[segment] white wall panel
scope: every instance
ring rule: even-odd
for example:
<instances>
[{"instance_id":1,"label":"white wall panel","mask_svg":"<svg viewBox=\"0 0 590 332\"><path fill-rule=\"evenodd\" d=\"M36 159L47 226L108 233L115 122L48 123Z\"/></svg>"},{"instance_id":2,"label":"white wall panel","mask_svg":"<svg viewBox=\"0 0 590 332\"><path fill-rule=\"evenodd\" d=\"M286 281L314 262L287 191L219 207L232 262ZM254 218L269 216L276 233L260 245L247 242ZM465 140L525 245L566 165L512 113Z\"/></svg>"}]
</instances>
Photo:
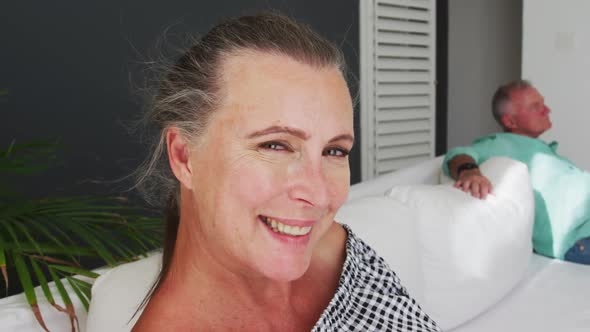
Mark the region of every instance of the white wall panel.
<instances>
[{"instance_id":1,"label":"white wall panel","mask_svg":"<svg viewBox=\"0 0 590 332\"><path fill-rule=\"evenodd\" d=\"M587 147L590 140L590 133L588 129L590 122L589 98L590 92L590 1L584 0L524 0L523 15L523 33L522 76L530 80L545 97L547 105L552 109L551 116L554 127L540 138L547 140L556 140L560 142L558 152L567 157L583 169L590 170L590 154Z\"/></svg>"}]
</instances>

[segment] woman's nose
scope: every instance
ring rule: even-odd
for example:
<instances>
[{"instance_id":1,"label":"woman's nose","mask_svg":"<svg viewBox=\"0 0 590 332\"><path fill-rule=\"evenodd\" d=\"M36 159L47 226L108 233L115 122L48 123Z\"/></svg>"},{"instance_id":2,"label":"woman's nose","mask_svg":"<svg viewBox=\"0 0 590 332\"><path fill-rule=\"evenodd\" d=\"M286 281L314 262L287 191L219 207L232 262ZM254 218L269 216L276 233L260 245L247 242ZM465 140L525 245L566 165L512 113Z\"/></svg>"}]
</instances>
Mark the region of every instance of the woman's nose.
<instances>
[{"instance_id":1,"label":"woman's nose","mask_svg":"<svg viewBox=\"0 0 590 332\"><path fill-rule=\"evenodd\" d=\"M300 171L292 173L292 179L289 191L289 198L303 202L312 206L324 208L329 204L329 184L325 175L325 172L320 161L313 161L307 160L298 165Z\"/></svg>"}]
</instances>

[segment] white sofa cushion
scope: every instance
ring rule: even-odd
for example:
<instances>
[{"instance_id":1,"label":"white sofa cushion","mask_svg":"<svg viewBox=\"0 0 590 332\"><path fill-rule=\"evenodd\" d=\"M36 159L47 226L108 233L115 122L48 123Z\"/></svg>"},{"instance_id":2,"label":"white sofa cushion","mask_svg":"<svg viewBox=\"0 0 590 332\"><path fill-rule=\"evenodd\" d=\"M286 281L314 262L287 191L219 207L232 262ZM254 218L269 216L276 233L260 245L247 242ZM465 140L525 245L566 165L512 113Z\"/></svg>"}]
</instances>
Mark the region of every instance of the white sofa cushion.
<instances>
[{"instance_id":1,"label":"white sofa cushion","mask_svg":"<svg viewBox=\"0 0 590 332\"><path fill-rule=\"evenodd\" d=\"M384 196L379 197L367 197L354 200L347 203L340 209L335 218L340 223L346 224L351 227L352 231L375 250L388 264L395 272L412 297L420 303L423 296L423 289L422 272L418 263L418 253L416 227L416 212L399 202Z\"/></svg>"},{"instance_id":2,"label":"white sofa cushion","mask_svg":"<svg viewBox=\"0 0 590 332\"><path fill-rule=\"evenodd\" d=\"M161 252L137 261L121 265L100 276L95 282L92 288L92 298L86 323L86 332L117 332L130 331L142 312L134 316L136 311L156 279L161 267Z\"/></svg>"},{"instance_id":3,"label":"white sofa cushion","mask_svg":"<svg viewBox=\"0 0 590 332\"><path fill-rule=\"evenodd\" d=\"M534 207L532 190L526 166L520 162L501 157L490 159L481 165L481 170L493 184L492 194L485 200L479 200L455 188L451 184L398 186L391 189L388 195L417 211L417 232L418 258L416 262L423 274L423 297L420 302L424 310L446 331L476 316L504 297L524 276L532 251L532 227L534 220Z\"/></svg>"},{"instance_id":4,"label":"white sofa cushion","mask_svg":"<svg viewBox=\"0 0 590 332\"><path fill-rule=\"evenodd\" d=\"M9 332L15 331L22 332L38 332L43 330L37 321L30 306L29 306L24 293L20 293L6 298L0 299L0 331ZM71 331L71 325L69 317L66 313L59 311L48 302L40 286L34 288L36 295L40 312L47 327L51 331ZM62 279L64 286L69 294L76 313L81 331L85 331L87 313L83 305L66 280ZM54 282L49 282L48 286L57 304L61 306L65 306Z\"/></svg>"},{"instance_id":5,"label":"white sofa cushion","mask_svg":"<svg viewBox=\"0 0 590 332\"><path fill-rule=\"evenodd\" d=\"M348 202L365 197L374 196L383 196L393 185L435 184L439 184L439 178L441 171L441 165L444 159L444 155L435 158L426 160L415 165L382 175L372 179L357 183L352 186L348 196Z\"/></svg>"}]
</instances>

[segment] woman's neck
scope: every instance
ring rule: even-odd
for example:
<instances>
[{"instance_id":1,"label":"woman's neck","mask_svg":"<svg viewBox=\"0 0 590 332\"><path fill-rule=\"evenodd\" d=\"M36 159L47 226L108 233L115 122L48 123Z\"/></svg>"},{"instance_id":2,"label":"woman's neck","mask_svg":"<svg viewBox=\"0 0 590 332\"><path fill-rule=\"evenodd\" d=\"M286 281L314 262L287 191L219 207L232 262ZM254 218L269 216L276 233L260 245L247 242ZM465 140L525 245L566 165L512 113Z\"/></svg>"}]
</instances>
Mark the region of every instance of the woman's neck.
<instances>
[{"instance_id":1,"label":"woman's neck","mask_svg":"<svg viewBox=\"0 0 590 332\"><path fill-rule=\"evenodd\" d=\"M211 290L218 296L222 295L229 296L250 307L254 306L269 307L288 307L297 298L301 288L306 288L309 281L315 279L313 276L331 274L339 277L345 254L346 231L339 224L334 224L315 249L312 258L309 268L301 278L291 281L278 281L270 279L228 257L223 258L210 248L202 246L205 241L194 234L201 234L198 229L188 229L180 230L169 272L162 284L163 291L174 293L175 297L189 294L206 297L212 295ZM195 223L182 223L180 227L189 227Z\"/></svg>"},{"instance_id":2,"label":"woman's neck","mask_svg":"<svg viewBox=\"0 0 590 332\"><path fill-rule=\"evenodd\" d=\"M310 330L330 301L337 288L345 255L346 232L339 224L334 224L315 249L309 268L300 279L288 282L271 280L226 259L221 260L210 248L201 246L206 241L198 238L199 231L195 229L181 229L197 223L181 222L173 258L167 275L144 311L145 316L182 322L188 319L198 326L209 325L218 327L223 323L225 327L249 326L255 323L260 330ZM248 319L255 319L257 322L247 322ZM195 313L187 317L186 313Z\"/></svg>"}]
</instances>

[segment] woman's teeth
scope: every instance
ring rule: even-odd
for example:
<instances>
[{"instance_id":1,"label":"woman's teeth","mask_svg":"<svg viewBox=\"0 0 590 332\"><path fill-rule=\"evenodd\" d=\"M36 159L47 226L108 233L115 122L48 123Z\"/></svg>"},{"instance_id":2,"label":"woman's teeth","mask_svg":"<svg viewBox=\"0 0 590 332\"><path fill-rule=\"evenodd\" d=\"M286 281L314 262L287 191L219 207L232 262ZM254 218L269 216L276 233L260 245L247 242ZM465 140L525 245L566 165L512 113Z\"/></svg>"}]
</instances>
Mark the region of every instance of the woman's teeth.
<instances>
[{"instance_id":1,"label":"woman's teeth","mask_svg":"<svg viewBox=\"0 0 590 332\"><path fill-rule=\"evenodd\" d=\"M262 221L268 225L273 231L278 233L283 234L294 236L300 236L308 234L311 230L311 226L306 227L302 227L294 226L283 224L271 218L267 217L261 216Z\"/></svg>"}]
</instances>

